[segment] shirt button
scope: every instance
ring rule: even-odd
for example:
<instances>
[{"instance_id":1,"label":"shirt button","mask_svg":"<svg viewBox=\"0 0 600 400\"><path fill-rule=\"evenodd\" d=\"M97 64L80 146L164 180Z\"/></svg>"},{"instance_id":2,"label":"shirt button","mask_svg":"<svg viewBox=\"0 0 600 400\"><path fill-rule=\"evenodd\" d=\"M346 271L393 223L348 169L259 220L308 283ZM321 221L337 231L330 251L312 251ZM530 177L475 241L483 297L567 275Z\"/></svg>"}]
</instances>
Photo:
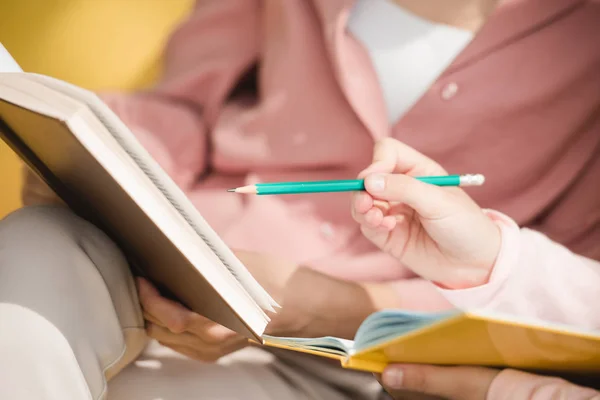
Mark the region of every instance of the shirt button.
<instances>
[{"instance_id":1,"label":"shirt button","mask_svg":"<svg viewBox=\"0 0 600 400\"><path fill-rule=\"evenodd\" d=\"M320 227L320 231L323 236L328 239L332 239L334 236L334 231L332 225L328 223L322 223Z\"/></svg>"},{"instance_id":2,"label":"shirt button","mask_svg":"<svg viewBox=\"0 0 600 400\"><path fill-rule=\"evenodd\" d=\"M441 93L441 97L445 100L449 100L455 96L458 92L459 87L458 86L455 82L451 82L444 87Z\"/></svg>"}]
</instances>

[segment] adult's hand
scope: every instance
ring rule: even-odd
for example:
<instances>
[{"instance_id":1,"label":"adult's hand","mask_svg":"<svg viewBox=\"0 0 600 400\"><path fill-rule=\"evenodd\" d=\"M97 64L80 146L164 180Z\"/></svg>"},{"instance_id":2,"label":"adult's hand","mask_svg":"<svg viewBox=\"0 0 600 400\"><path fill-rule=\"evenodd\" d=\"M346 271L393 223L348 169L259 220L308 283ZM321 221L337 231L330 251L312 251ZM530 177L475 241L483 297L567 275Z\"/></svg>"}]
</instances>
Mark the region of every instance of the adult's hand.
<instances>
[{"instance_id":1,"label":"adult's hand","mask_svg":"<svg viewBox=\"0 0 600 400\"><path fill-rule=\"evenodd\" d=\"M394 399L425 399L470 400L486 400L492 382L500 371L485 368L469 367L442 367L426 365L389 365L379 379L386 390Z\"/></svg>"},{"instance_id":2,"label":"adult's hand","mask_svg":"<svg viewBox=\"0 0 600 400\"><path fill-rule=\"evenodd\" d=\"M446 367L426 365L389 365L379 379L386 390L394 399L411 400L439 399L454 400L537 400L559 399L580 400L600 400L600 393L593 389L576 385L558 377L541 376L515 370L507 369L502 371L478 367Z\"/></svg>"},{"instance_id":3,"label":"adult's hand","mask_svg":"<svg viewBox=\"0 0 600 400\"><path fill-rule=\"evenodd\" d=\"M247 339L233 331L210 320L190 310L178 302L163 297L151 283L142 278L138 278L138 294L143 309L148 335L164 345L191 358L206 362L213 362L224 356L240 349L248 345ZM287 277L292 271L293 265L265 255L255 253L239 251L235 253L265 289L276 299L280 298Z\"/></svg>"},{"instance_id":4,"label":"adult's hand","mask_svg":"<svg viewBox=\"0 0 600 400\"><path fill-rule=\"evenodd\" d=\"M378 309L394 307L396 299L392 289L384 284L371 284L367 285L339 280L305 267L269 256L257 253L236 251L236 254L258 281L283 307L270 315L272 319L266 330L267 334L282 336L311 337L330 335L352 339L362 321L370 314ZM138 293L147 323L147 333L162 344L195 359L207 362L214 361L247 345L246 338L195 313L178 303L162 296L150 282L140 278L138 282Z\"/></svg>"},{"instance_id":5,"label":"adult's hand","mask_svg":"<svg viewBox=\"0 0 600 400\"><path fill-rule=\"evenodd\" d=\"M149 282L142 278L138 278L138 293L143 310L147 333L149 337L156 339L159 343L193 359L206 362L213 362L226 355L246 346L247 340L240 335L188 309L179 303L161 296L157 289Z\"/></svg>"}]
</instances>

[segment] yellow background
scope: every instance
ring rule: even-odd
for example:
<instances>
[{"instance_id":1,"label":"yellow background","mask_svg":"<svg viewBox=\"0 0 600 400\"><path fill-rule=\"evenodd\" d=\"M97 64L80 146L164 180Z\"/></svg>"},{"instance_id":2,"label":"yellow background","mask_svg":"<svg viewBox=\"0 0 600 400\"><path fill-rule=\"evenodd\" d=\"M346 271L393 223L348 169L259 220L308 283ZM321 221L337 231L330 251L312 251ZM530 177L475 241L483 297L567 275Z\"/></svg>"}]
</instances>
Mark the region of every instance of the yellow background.
<instances>
[{"instance_id":1,"label":"yellow background","mask_svg":"<svg viewBox=\"0 0 600 400\"><path fill-rule=\"evenodd\" d=\"M90 89L117 89L130 90L151 84L160 71L160 59L166 39L174 27L188 12L193 4L193 0L0 0L0 40L25 71L41 73L59 78ZM20 169L17 157L0 140L0 218L19 207Z\"/></svg>"}]
</instances>

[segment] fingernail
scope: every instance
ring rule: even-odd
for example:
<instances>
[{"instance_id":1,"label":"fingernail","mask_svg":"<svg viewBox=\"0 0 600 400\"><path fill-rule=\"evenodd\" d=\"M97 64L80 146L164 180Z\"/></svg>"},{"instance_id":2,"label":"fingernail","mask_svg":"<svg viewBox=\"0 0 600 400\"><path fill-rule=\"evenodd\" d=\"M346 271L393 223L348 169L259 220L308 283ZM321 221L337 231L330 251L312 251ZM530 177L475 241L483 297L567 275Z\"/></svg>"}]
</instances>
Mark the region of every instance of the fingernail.
<instances>
[{"instance_id":1,"label":"fingernail","mask_svg":"<svg viewBox=\"0 0 600 400\"><path fill-rule=\"evenodd\" d=\"M385 370L382 376L383 382L385 386L394 389L398 389L402 388L403 378L403 371L398 368L391 367Z\"/></svg>"},{"instance_id":2,"label":"fingernail","mask_svg":"<svg viewBox=\"0 0 600 400\"><path fill-rule=\"evenodd\" d=\"M359 175L359 179L363 178L373 172L377 172L382 170L386 170L384 169L386 163L383 161L377 161L372 164L363 170Z\"/></svg>"},{"instance_id":3,"label":"fingernail","mask_svg":"<svg viewBox=\"0 0 600 400\"><path fill-rule=\"evenodd\" d=\"M371 175L366 178L365 182L366 188L367 188L369 192L381 192L385 190L385 177L382 175Z\"/></svg>"}]
</instances>

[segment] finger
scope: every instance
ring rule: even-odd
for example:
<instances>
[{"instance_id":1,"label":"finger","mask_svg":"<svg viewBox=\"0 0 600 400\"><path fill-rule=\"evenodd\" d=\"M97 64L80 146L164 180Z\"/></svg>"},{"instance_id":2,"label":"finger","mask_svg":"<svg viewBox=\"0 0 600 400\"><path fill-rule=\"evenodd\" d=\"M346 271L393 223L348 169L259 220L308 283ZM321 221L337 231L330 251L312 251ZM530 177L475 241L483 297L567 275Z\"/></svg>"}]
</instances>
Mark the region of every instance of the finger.
<instances>
[{"instance_id":1,"label":"finger","mask_svg":"<svg viewBox=\"0 0 600 400\"><path fill-rule=\"evenodd\" d=\"M412 176L423 175L446 175L445 171L440 165L411 147L393 138L384 138L375 144L373 156L373 165L378 165L373 172L393 172L407 174Z\"/></svg>"},{"instance_id":2,"label":"finger","mask_svg":"<svg viewBox=\"0 0 600 400\"><path fill-rule=\"evenodd\" d=\"M173 344L159 341L160 344L173 350L189 358L197 361L206 362L210 363L215 362L225 355L230 354L228 353L213 352L199 351L198 349L181 345Z\"/></svg>"},{"instance_id":3,"label":"finger","mask_svg":"<svg viewBox=\"0 0 600 400\"><path fill-rule=\"evenodd\" d=\"M218 359L206 359L201 356L196 350L185 346L175 345L169 343L159 342L160 344L173 350L178 353L183 355L193 360L205 362L214 362Z\"/></svg>"},{"instance_id":4,"label":"finger","mask_svg":"<svg viewBox=\"0 0 600 400\"><path fill-rule=\"evenodd\" d=\"M391 231L399 227L403 227L403 229L407 229L406 225L411 220L415 213L415 211L404 203L392 203L394 204L387 203L391 206L388 211L388 215L383 219L381 226Z\"/></svg>"},{"instance_id":5,"label":"finger","mask_svg":"<svg viewBox=\"0 0 600 400\"><path fill-rule=\"evenodd\" d=\"M198 337L205 342L209 344L219 344L227 341L233 338L237 338L239 335L235 332L204 317L195 313L190 317L190 322L186 331Z\"/></svg>"},{"instance_id":6,"label":"finger","mask_svg":"<svg viewBox=\"0 0 600 400\"><path fill-rule=\"evenodd\" d=\"M373 198L366 192L355 192L352 197L352 207L353 215L356 216L362 214L364 214L373 207Z\"/></svg>"},{"instance_id":7,"label":"finger","mask_svg":"<svg viewBox=\"0 0 600 400\"><path fill-rule=\"evenodd\" d=\"M384 219L384 215L380 208L377 207L372 204L370 208L364 212L357 212L354 208L352 214L355 221L362 225L366 225L372 228L377 228Z\"/></svg>"},{"instance_id":8,"label":"finger","mask_svg":"<svg viewBox=\"0 0 600 400\"><path fill-rule=\"evenodd\" d=\"M369 229L376 229L382 226L383 221L385 221L386 217L382 215L381 211L377 208L373 208L363 215L359 215L354 218L361 226L364 226Z\"/></svg>"},{"instance_id":9,"label":"finger","mask_svg":"<svg viewBox=\"0 0 600 400\"><path fill-rule=\"evenodd\" d=\"M143 278L138 278L140 290L140 297L144 310L144 318L157 325L165 327L175 333L190 332L195 334L208 342L218 342L237 335L237 333L225 327L221 326L206 318L189 310L178 303L162 297L153 285Z\"/></svg>"},{"instance_id":10,"label":"finger","mask_svg":"<svg viewBox=\"0 0 600 400\"><path fill-rule=\"evenodd\" d=\"M398 174L378 174L374 175L369 175L365 180L365 185L366 189L374 198L406 204L418 213L421 217L429 219L439 219L446 215L451 211L454 204L448 196L447 190L436 186L424 183L406 175Z\"/></svg>"},{"instance_id":11,"label":"finger","mask_svg":"<svg viewBox=\"0 0 600 400\"><path fill-rule=\"evenodd\" d=\"M144 320L148 321L148 322L161 326L165 327L164 326L161 321L160 321L152 315L146 311L144 310L143 309L143 314Z\"/></svg>"},{"instance_id":12,"label":"finger","mask_svg":"<svg viewBox=\"0 0 600 400\"><path fill-rule=\"evenodd\" d=\"M241 349L247 346L247 344L241 343L236 346L226 350L222 352L203 352L196 349L184 346L177 345L173 345L166 343L161 343L161 345L168 347L175 351L188 357L195 360L205 362L216 362L221 358L225 356Z\"/></svg>"},{"instance_id":13,"label":"finger","mask_svg":"<svg viewBox=\"0 0 600 400\"><path fill-rule=\"evenodd\" d=\"M159 294L158 290L154 287L155 286L146 279L142 277L136 277L137 287L138 285L138 291L146 296L158 296Z\"/></svg>"},{"instance_id":14,"label":"finger","mask_svg":"<svg viewBox=\"0 0 600 400\"><path fill-rule=\"evenodd\" d=\"M235 333L231 334L226 328L216 324L214 326L208 327L202 335L198 335L189 332L177 333L172 333L169 329L153 324L148 324L147 331L149 336L157 340L173 344L183 345L196 348L226 348L232 344L245 340L243 337Z\"/></svg>"},{"instance_id":15,"label":"finger","mask_svg":"<svg viewBox=\"0 0 600 400\"><path fill-rule=\"evenodd\" d=\"M164 344L171 346L183 346L194 349L197 351L206 352L210 352L209 348L216 348L218 346L204 342L202 339L192 334L186 332L180 333L172 333L169 329L153 324L148 324L147 331L148 336Z\"/></svg>"},{"instance_id":16,"label":"finger","mask_svg":"<svg viewBox=\"0 0 600 400\"><path fill-rule=\"evenodd\" d=\"M381 210L383 214L383 215L387 215L390 210L392 207L388 201L385 201L377 199L373 199L373 207L375 207Z\"/></svg>"},{"instance_id":17,"label":"finger","mask_svg":"<svg viewBox=\"0 0 600 400\"><path fill-rule=\"evenodd\" d=\"M403 218L403 216L396 217L396 216L391 215L389 216L385 216L382 221L380 225L383 228L388 231L392 231L397 225L399 218Z\"/></svg>"},{"instance_id":18,"label":"finger","mask_svg":"<svg viewBox=\"0 0 600 400\"><path fill-rule=\"evenodd\" d=\"M201 336L204 340L210 343L236 342L242 340L242 337L236 332L228 328L218 324L214 323L206 329L203 336Z\"/></svg>"},{"instance_id":19,"label":"finger","mask_svg":"<svg viewBox=\"0 0 600 400\"><path fill-rule=\"evenodd\" d=\"M366 192L360 192L353 195L353 202L352 215L355 221L361 224L366 224L373 228L378 227L383 221L387 221L388 230L394 228L388 223L393 221L395 218L385 218L392 206L387 201L375 200Z\"/></svg>"},{"instance_id":20,"label":"finger","mask_svg":"<svg viewBox=\"0 0 600 400\"><path fill-rule=\"evenodd\" d=\"M393 173L395 169L395 161L388 161L383 160L374 162L358 174L358 179L362 179L366 176L373 173Z\"/></svg>"},{"instance_id":21,"label":"finger","mask_svg":"<svg viewBox=\"0 0 600 400\"><path fill-rule=\"evenodd\" d=\"M147 313L151 315L162 325L168 327L172 332L179 333L184 331L188 325L190 317L193 313L182 305L178 303L161 296L156 288L148 281L143 278L138 278L138 288L141 306Z\"/></svg>"},{"instance_id":22,"label":"finger","mask_svg":"<svg viewBox=\"0 0 600 400\"><path fill-rule=\"evenodd\" d=\"M367 226L371 228L378 228L381 224L384 218L384 216L381 210L377 208L373 208L370 210L365 214L364 221Z\"/></svg>"},{"instance_id":23,"label":"finger","mask_svg":"<svg viewBox=\"0 0 600 400\"><path fill-rule=\"evenodd\" d=\"M438 396L451 400L485 400L490 386L499 371L485 368L465 367L441 367L426 365L389 365L382 375L382 383L391 394L398 390L405 390Z\"/></svg>"},{"instance_id":24,"label":"finger","mask_svg":"<svg viewBox=\"0 0 600 400\"><path fill-rule=\"evenodd\" d=\"M206 361L211 360L215 360L227 354L245 347L247 340L239 336L228 339L219 343L207 343L199 337L186 332L182 333L173 333L167 329L153 324L149 324L147 331L148 336L156 340L162 344L173 349L178 348L182 349L187 348L187 352L180 351L189 356L193 353L193 358L201 359Z\"/></svg>"},{"instance_id":25,"label":"finger","mask_svg":"<svg viewBox=\"0 0 600 400\"><path fill-rule=\"evenodd\" d=\"M385 228L380 227L376 228L372 228L366 225L361 225L361 231L364 236L375 245L381 249L384 249L388 240L390 232Z\"/></svg>"}]
</instances>

